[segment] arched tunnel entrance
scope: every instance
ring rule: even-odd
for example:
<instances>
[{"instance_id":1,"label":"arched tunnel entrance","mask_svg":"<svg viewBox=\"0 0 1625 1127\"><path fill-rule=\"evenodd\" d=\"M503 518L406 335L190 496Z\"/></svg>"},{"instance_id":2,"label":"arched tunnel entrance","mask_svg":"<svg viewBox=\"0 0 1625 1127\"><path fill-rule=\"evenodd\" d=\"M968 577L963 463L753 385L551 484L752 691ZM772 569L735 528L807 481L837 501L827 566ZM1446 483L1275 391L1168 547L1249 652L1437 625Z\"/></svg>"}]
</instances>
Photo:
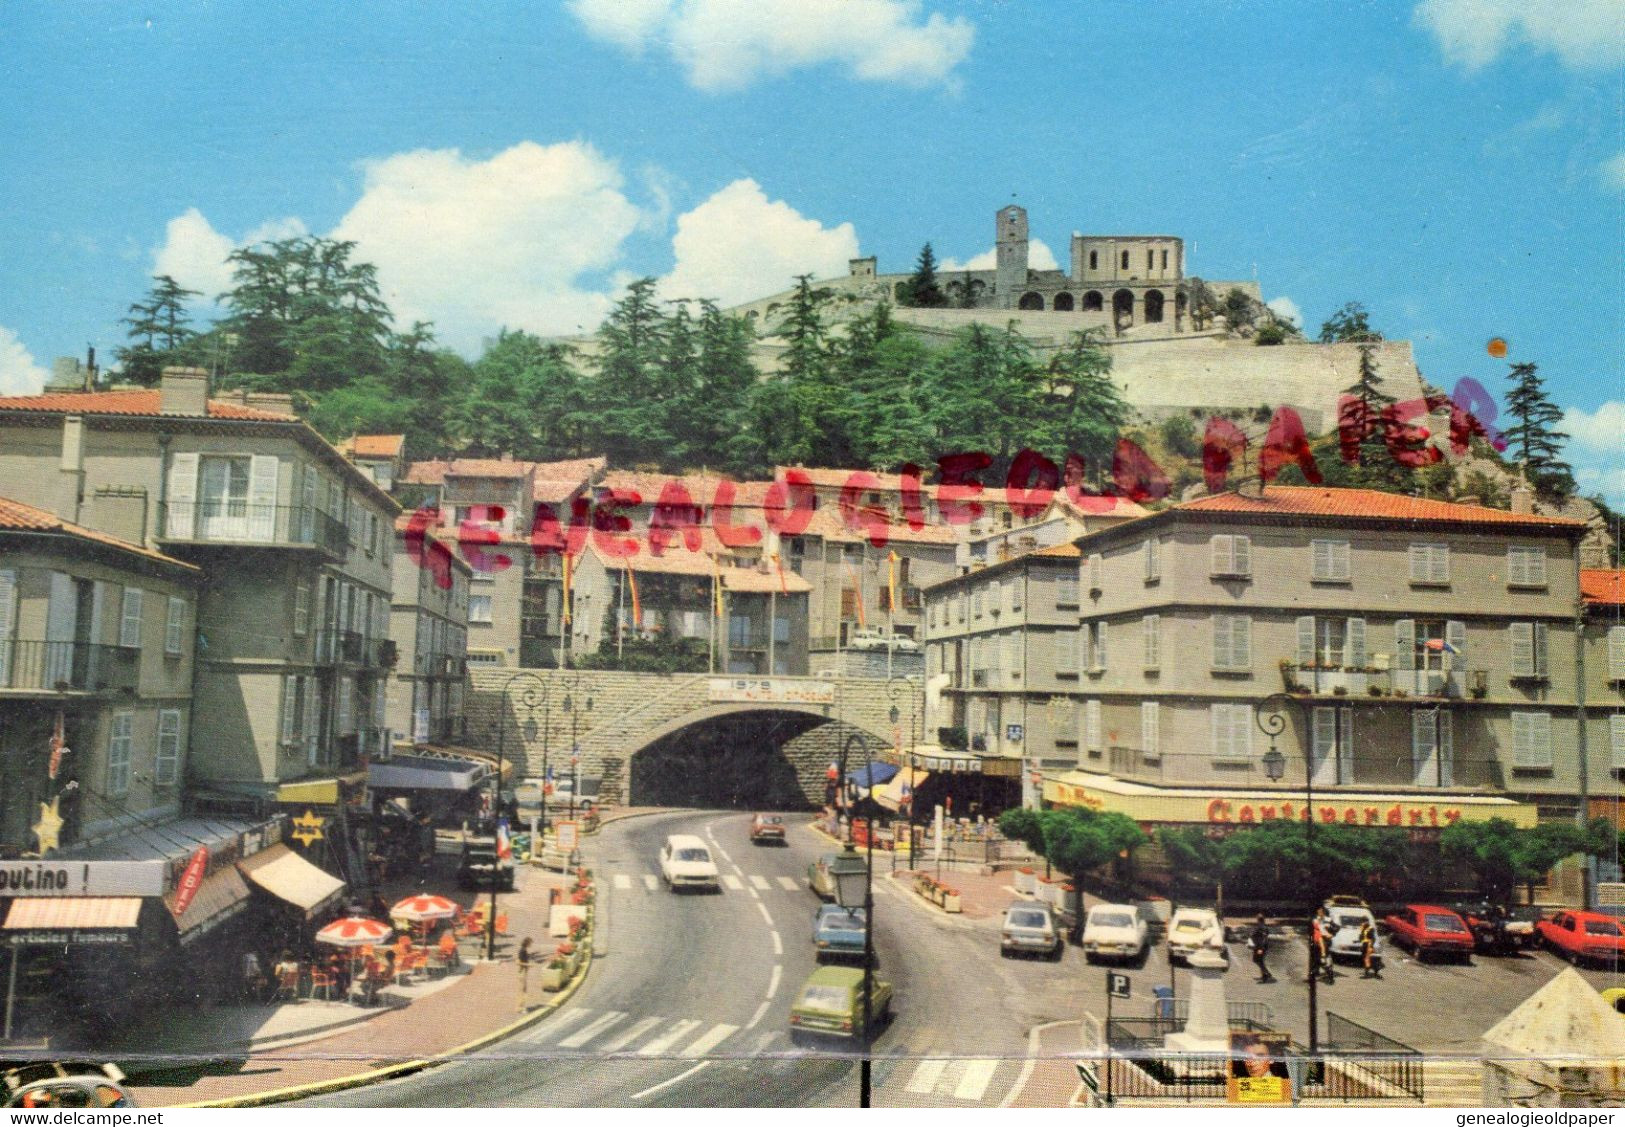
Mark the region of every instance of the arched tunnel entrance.
<instances>
[{"instance_id":1,"label":"arched tunnel entrance","mask_svg":"<svg viewBox=\"0 0 1625 1127\"><path fill-rule=\"evenodd\" d=\"M634 806L690 806L699 808L799 810L814 808L823 785L824 770L831 757L824 740L806 740L788 749L786 745L817 728L840 728L822 716L800 712L760 709L704 718L660 737L632 755L628 767L628 802Z\"/></svg>"}]
</instances>

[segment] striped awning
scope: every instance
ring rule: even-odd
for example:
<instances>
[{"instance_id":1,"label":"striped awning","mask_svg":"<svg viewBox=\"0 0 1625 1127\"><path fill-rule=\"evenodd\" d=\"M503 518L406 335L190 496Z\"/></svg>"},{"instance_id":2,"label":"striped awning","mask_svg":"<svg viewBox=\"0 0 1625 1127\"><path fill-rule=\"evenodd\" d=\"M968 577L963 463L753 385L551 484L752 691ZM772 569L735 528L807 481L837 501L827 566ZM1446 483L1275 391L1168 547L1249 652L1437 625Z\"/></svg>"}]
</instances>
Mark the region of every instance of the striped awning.
<instances>
[{"instance_id":1,"label":"striped awning","mask_svg":"<svg viewBox=\"0 0 1625 1127\"><path fill-rule=\"evenodd\" d=\"M175 893L171 892L163 899L176 923L180 941L184 944L192 942L246 908L250 895L246 882L233 866L225 866L205 878L184 913L174 918Z\"/></svg>"},{"instance_id":2,"label":"striped awning","mask_svg":"<svg viewBox=\"0 0 1625 1127\"><path fill-rule=\"evenodd\" d=\"M293 851L284 843L278 843L238 863L239 869L254 883L280 899L298 908L310 919L341 898L346 886L343 881L329 874Z\"/></svg>"},{"instance_id":3,"label":"striped awning","mask_svg":"<svg viewBox=\"0 0 1625 1127\"><path fill-rule=\"evenodd\" d=\"M3 924L3 930L128 930L136 928L142 901L140 897L69 897L65 898L21 898L13 901Z\"/></svg>"}]
</instances>

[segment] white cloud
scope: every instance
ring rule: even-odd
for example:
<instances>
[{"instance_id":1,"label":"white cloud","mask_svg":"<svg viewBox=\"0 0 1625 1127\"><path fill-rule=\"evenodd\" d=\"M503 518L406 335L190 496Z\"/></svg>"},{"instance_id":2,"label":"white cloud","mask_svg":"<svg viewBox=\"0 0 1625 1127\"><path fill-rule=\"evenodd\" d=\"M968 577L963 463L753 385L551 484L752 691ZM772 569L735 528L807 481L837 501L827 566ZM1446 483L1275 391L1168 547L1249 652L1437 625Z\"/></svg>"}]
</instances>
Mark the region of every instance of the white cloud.
<instances>
[{"instance_id":1,"label":"white cloud","mask_svg":"<svg viewBox=\"0 0 1625 1127\"><path fill-rule=\"evenodd\" d=\"M1447 59L1474 71L1489 64L1508 49L1520 44L1555 54L1563 65L1579 69L1617 67L1625 63L1625 7L1620 0L1566 0L1562 3L1533 3L1528 0L1422 0L1413 11L1413 22L1433 33Z\"/></svg>"},{"instance_id":2,"label":"white cloud","mask_svg":"<svg viewBox=\"0 0 1625 1127\"><path fill-rule=\"evenodd\" d=\"M1290 321L1301 329L1304 323L1301 309L1294 300L1289 297L1283 296L1272 299L1264 304L1279 317Z\"/></svg>"},{"instance_id":3,"label":"white cloud","mask_svg":"<svg viewBox=\"0 0 1625 1127\"><path fill-rule=\"evenodd\" d=\"M37 363L32 355L11 329L0 326L0 394L9 395L37 394L42 390L49 374L46 369Z\"/></svg>"},{"instance_id":4,"label":"white cloud","mask_svg":"<svg viewBox=\"0 0 1625 1127\"><path fill-rule=\"evenodd\" d=\"M624 195L622 175L615 164L581 141L542 146L526 140L484 161L467 159L458 150L414 151L367 163L363 195L340 222L331 237L356 241L356 259L377 265L382 294L401 326L416 320L433 320L440 341L467 352L502 325L550 335L593 330L611 304L611 299L581 278L616 267L623 241L640 226L640 210Z\"/></svg>"},{"instance_id":5,"label":"white cloud","mask_svg":"<svg viewBox=\"0 0 1625 1127\"><path fill-rule=\"evenodd\" d=\"M1580 465L1575 466L1575 477L1579 493L1583 495L1601 494L1612 508L1625 507L1625 468L1616 464L1605 468L1593 468Z\"/></svg>"},{"instance_id":6,"label":"white cloud","mask_svg":"<svg viewBox=\"0 0 1625 1127\"><path fill-rule=\"evenodd\" d=\"M1601 170L1604 181L1609 188L1619 191L1625 191L1625 150L1603 163Z\"/></svg>"},{"instance_id":7,"label":"white cloud","mask_svg":"<svg viewBox=\"0 0 1625 1127\"><path fill-rule=\"evenodd\" d=\"M1625 402L1612 400L1603 402L1594 412L1576 408L1565 410L1561 428L1579 446L1602 453L1616 453L1625 447Z\"/></svg>"},{"instance_id":8,"label":"white cloud","mask_svg":"<svg viewBox=\"0 0 1625 1127\"><path fill-rule=\"evenodd\" d=\"M922 87L952 82L953 69L968 56L975 32L968 20L934 12L922 17L920 0L571 0L569 7L590 34L638 54L652 46L664 47L687 72L692 85L710 92L741 89L758 78L829 62L843 63L854 78Z\"/></svg>"},{"instance_id":9,"label":"white cloud","mask_svg":"<svg viewBox=\"0 0 1625 1127\"><path fill-rule=\"evenodd\" d=\"M152 274L170 276L184 287L201 293L201 303L212 303L216 297L231 287L232 271L227 257L233 250L264 241L297 237L308 233L303 221L292 217L271 220L260 225L238 241L218 231L197 208L193 207L167 223L164 243L154 251Z\"/></svg>"},{"instance_id":10,"label":"white cloud","mask_svg":"<svg viewBox=\"0 0 1625 1127\"><path fill-rule=\"evenodd\" d=\"M667 297L707 297L727 306L788 289L796 276L807 272L820 279L845 274L849 260L859 255L857 234L850 222L831 228L801 214L783 201L770 200L755 180L742 179L729 184L695 208L679 216L673 243L675 266L661 281L660 291Z\"/></svg>"},{"instance_id":11,"label":"white cloud","mask_svg":"<svg viewBox=\"0 0 1625 1127\"><path fill-rule=\"evenodd\" d=\"M990 248L962 262L950 257L940 261L938 269L941 273L964 271L994 270L996 263L996 248ZM1029 239L1029 268L1039 270L1052 270L1060 268L1053 252L1041 239Z\"/></svg>"}]
</instances>

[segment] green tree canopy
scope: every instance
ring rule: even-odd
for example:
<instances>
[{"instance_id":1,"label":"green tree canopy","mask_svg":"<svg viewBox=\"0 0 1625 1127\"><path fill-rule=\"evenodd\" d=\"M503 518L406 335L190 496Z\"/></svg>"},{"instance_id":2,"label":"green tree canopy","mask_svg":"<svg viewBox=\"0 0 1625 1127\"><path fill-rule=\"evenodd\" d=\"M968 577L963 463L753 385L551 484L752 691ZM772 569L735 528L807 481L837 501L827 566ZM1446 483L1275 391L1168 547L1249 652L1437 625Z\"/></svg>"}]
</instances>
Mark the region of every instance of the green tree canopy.
<instances>
[{"instance_id":1,"label":"green tree canopy","mask_svg":"<svg viewBox=\"0 0 1625 1127\"><path fill-rule=\"evenodd\" d=\"M1510 449L1523 464L1530 483L1543 491L1561 496L1571 495L1575 487L1572 469L1560 456L1567 434L1556 429L1564 412L1548 398L1535 362L1512 364L1508 379L1512 386L1506 397L1507 414L1515 421L1503 431Z\"/></svg>"},{"instance_id":2,"label":"green tree canopy","mask_svg":"<svg viewBox=\"0 0 1625 1127\"><path fill-rule=\"evenodd\" d=\"M1382 334L1370 326L1368 313L1362 302L1347 302L1321 325L1319 343L1374 342L1383 340Z\"/></svg>"},{"instance_id":3,"label":"green tree canopy","mask_svg":"<svg viewBox=\"0 0 1625 1127\"><path fill-rule=\"evenodd\" d=\"M192 328L187 306L190 299L200 296L198 292L184 288L169 275L156 275L147 296L129 307L129 316L123 319L131 344L118 348L115 353L126 380L149 386L157 385L164 366L196 363L196 350L192 347L199 334Z\"/></svg>"},{"instance_id":4,"label":"green tree canopy","mask_svg":"<svg viewBox=\"0 0 1625 1127\"><path fill-rule=\"evenodd\" d=\"M937 308L947 306L948 300L936 278L937 264L932 246L928 241L921 249L914 272L907 283L903 304L914 307Z\"/></svg>"}]
</instances>

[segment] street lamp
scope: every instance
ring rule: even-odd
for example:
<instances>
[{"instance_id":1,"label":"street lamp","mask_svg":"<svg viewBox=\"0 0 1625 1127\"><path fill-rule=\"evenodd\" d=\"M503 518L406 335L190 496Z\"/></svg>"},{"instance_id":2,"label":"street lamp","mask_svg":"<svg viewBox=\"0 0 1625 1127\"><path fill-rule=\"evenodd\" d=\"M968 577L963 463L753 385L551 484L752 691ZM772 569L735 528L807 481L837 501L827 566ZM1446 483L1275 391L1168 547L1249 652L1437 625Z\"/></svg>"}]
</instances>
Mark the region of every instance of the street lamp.
<instances>
[{"instance_id":1,"label":"street lamp","mask_svg":"<svg viewBox=\"0 0 1625 1127\"><path fill-rule=\"evenodd\" d=\"M589 693L578 707L575 697L579 695L581 677L578 672L569 682L566 694L562 703L563 710L571 716L571 780L572 784L568 804L568 818L573 821L574 817L575 794L578 783L578 770L580 750L577 740L580 713L584 711L590 713L593 707L593 700Z\"/></svg>"},{"instance_id":2,"label":"street lamp","mask_svg":"<svg viewBox=\"0 0 1625 1127\"><path fill-rule=\"evenodd\" d=\"M1283 707L1295 701L1286 693L1273 693L1260 702L1255 718L1258 728L1270 738L1270 746L1263 758L1264 773L1271 782L1279 782L1285 775L1286 757L1277 747L1277 739L1285 730L1287 723ZM1310 873L1314 874L1314 833L1313 768L1309 749L1304 747L1304 761L1306 770L1305 843ZM1318 1049L1317 992L1318 977L1312 970L1308 978L1309 1007L1308 1024L1308 1048L1312 1056ZM1315 895L1311 880L1311 899Z\"/></svg>"},{"instance_id":3,"label":"street lamp","mask_svg":"<svg viewBox=\"0 0 1625 1127\"><path fill-rule=\"evenodd\" d=\"M909 692L910 703L909 750L905 762L899 762L899 768L908 770L909 807L907 820L911 866L914 860L914 815L913 786L915 781L914 762L914 748L918 745L919 736L916 730L918 710L913 681L906 676L895 676L888 679L887 690L892 703L888 713L894 732L900 732L897 738L901 743L899 699L905 689ZM897 850L894 834L893 851L893 872L896 868Z\"/></svg>"},{"instance_id":4,"label":"street lamp","mask_svg":"<svg viewBox=\"0 0 1625 1127\"><path fill-rule=\"evenodd\" d=\"M841 906L851 909L861 905L864 913L864 943L862 988L863 1000L863 1017L861 1031L864 1054L860 1061L860 1108L871 1107L872 1069L870 1050L873 1019L872 1008L874 965L875 960L873 947L874 919L872 885L874 833L872 821L867 825L865 857L860 861L850 836L852 819L848 817L848 842L830 870L836 886L836 899ZM846 786L846 768L849 750L855 743L860 753L864 751L864 738L854 732L847 737L841 751L841 786Z\"/></svg>"},{"instance_id":5,"label":"street lamp","mask_svg":"<svg viewBox=\"0 0 1625 1127\"><path fill-rule=\"evenodd\" d=\"M493 861L491 874L490 903L486 928L486 960L494 960L498 888L500 881L500 841L496 838L502 815L502 779L505 760L504 736L509 691L517 681L527 680L535 683L525 687L520 699L526 710L526 720L521 730L527 742L534 740L536 733L535 713L536 709L537 686L541 687L542 707L546 710L549 685L536 674L528 671L519 671L507 678L502 687L496 728L497 760L492 807L493 815Z\"/></svg>"}]
</instances>

